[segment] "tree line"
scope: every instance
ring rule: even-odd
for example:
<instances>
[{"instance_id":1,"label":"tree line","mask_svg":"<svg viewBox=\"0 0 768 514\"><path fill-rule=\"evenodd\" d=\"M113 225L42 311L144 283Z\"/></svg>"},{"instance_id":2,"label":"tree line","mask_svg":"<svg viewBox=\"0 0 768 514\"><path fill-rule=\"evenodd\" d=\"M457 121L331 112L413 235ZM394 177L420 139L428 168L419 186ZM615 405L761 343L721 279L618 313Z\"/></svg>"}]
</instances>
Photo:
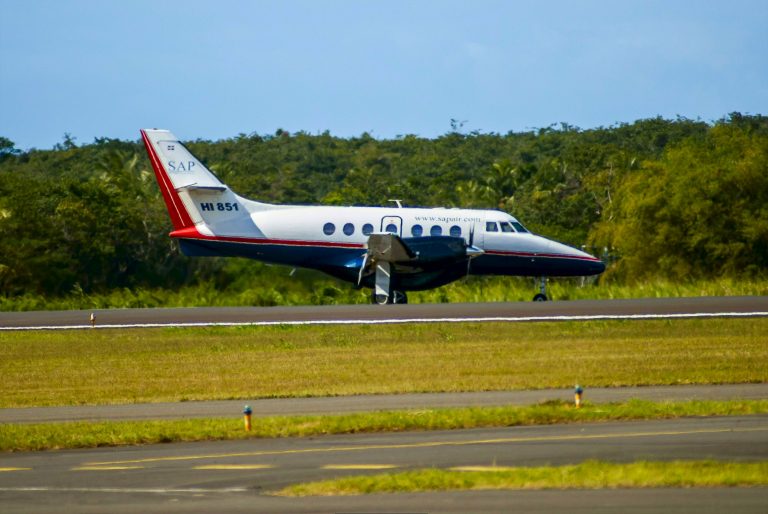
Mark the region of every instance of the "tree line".
<instances>
[{"instance_id":1,"label":"tree line","mask_svg":"<svg viewBox=\"0 0 768 514\"><path fill-rule=\"evenodd\" d=\"M402 199L405 205L492 208L508 211L535 232L596 253L612 263L602 280L626 282L655 279L673 280L764 277L768 268L768 116L734 113L711 124L700 120L655 118L593 129L580 129L565 123L535 130L497 134L454 130L434 139L409 135L380 140L365 134L351 138L278 130L274 135L244 134L218 141L187 141L189 148L238 194L265 202L340 205L385 205L390 198ZM79 291L88 293L135 287L171 289L208 282L225 289L236 284L246 288L250 279L265 273L265 268L235 259L188 259L166 235L172 228L141 142L101 138L80 146L68 135L52 149L19 151L9 138L0 137L0 294L9 297L26 294L57 296Z\"/></svg>"}]
</instances>

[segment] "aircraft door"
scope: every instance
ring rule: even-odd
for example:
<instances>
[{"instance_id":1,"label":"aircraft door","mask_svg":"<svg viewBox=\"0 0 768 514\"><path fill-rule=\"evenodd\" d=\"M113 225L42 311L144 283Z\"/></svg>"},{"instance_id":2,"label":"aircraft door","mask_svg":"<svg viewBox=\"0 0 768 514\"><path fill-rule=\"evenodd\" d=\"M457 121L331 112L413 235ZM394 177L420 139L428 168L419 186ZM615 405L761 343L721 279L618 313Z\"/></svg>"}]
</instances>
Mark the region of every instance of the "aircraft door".
<instances>
[{"instance_id":1,"label":"aircraft door","mask_svg":"<svg viewBox=\"0 0 768 514\"><path fill-rule=\"evenodd\" d=\"M470 224L470 228L472 235L472 241L473 245L479 248L485 248L485 220L481 219L480 221L472 221Z\"/></svg>"},{"instance_id":2,"label":"aircraft door","mask_svg":"<svg viewBox=\"0 0 768 514\"><path fill-rule=\"evenodd\" d=\"M401 216L384 216L381 221L380 232L389 232L397 234L398 236L402 236L402 226L403 222Z\"/></svg>"}]
</instances>

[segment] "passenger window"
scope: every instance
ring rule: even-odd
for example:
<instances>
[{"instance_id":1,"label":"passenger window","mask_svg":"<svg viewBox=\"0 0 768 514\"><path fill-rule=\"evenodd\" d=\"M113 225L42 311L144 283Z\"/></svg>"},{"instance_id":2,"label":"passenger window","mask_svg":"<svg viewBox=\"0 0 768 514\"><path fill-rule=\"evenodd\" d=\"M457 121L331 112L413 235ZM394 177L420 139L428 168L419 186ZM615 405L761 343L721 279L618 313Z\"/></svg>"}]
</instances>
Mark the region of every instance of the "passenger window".
<instances>
[{"instance_id":1,"label":"passenger window","mask_svg":"<svg viewBox=\"0 0 768 514\"><path fill-rule=\"evenodd\" d=\"M506 233L510 233L514 232L514 230L510 224L511 223L505 222L500 222L501 231Z\"/></svg>"},{"instance_id":2,"label":"passenger window","mask_svg":"<svg viewBox=\"0 0 768 514\"><path fill-rule=\"evenodd\" d=\"M523 225L518 222L513 221L512 224L517 231L518 232L524 233L528 233L529 232Z\"/></svg>"},{"instance_id":3,"label":"passenger window","mask_svg":"<svg viewBox=\"0 0 768 514\"><path fill-rule=\"evenodd\" d=\"M486 232L498 232L498 227L496 223L497 222L486 222Z\"/></svg>"},{"instance_id":4,"label":"passenger window","mask_svg":"<svg viewBox=\"0 0 768 514\"><path fill-rule=\"evenodd\" d=\"M450 228L450 235L453 237L460 237L461 235L461 229L459 226L455 225Z\"/></svg>"},{"instance_id":5,"label":"passenger window","mask_svg":"<svg viewBox=\"0 0 768 514\"><path fill-rule=\"evenodd\" d=\"M441 236L442 234L442 229L439 225L435 225L431 227L430 231L430 235L433 236Z\"/></svg>"},{"instance_id":6,"label":"passenger window","mask_svg":"<svg viewBox=\"0 0 768 514\"><path fill-rule=\"evenodd\" d=\"M415 237L421 237L423 233L423 227L419 224L417 224L413 226L411 230L411 234Z\"/></svg>"},{"instance_id":7,"label":"passenger window","mask_svg":"<svg viewBox=\"0 0 768 514\"><path fill-rule=\"evenodd\" d=\"M397 227L395 224L389 223L391 224L388 224L385 231L390 233L397 234L398 230L397 231Z\"/></svg>"},{"instance_id":8,"label":"passenger window","mask_svg":"<svg viewBox=\"0 0 768 514\"><path fill-rule=\"evenodd\" d=\"M367 236L368 235L370 235L373 231L373 225L369 223L367 223L363 225L362 229L362 233Z\"/></svg>"},{"instance_id":9,"label":"passenger window","mask_svg":"<svg viewBox=\"0 0 768 514\"><path fill-rule=\"evenodd\" d=\"M345 235L350 236L353 234L355 229L353 224L351 223L346 223L343 228L343 231Z\"/></svg>"},{"instance_id":10,"label":"passenger window","mask_svg":"<svg viewBox=\"0 0 768 514\"><path fill-rule=\"evenodd\" d=\"M334 224L329 222L330 223L326 223L323 227L323 231L326 235L330 236L331 235L335 232L335 226Z\"/></svg>"}]
</instances>

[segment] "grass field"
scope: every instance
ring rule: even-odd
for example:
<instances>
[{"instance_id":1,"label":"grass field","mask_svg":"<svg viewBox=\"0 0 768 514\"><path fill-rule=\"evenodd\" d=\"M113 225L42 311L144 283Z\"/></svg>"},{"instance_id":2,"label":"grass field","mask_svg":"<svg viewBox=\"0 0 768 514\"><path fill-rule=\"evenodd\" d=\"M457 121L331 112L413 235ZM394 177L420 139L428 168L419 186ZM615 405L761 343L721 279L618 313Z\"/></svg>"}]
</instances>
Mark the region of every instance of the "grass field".
<instances>
[{"instance_id":1,"label":"grass field","mask_svg":"<svg viewBox=\"0 0 768 514\"><path fill-rule=\"evenodd\" d=\"M621 464L598 461L588 461L580 464L554 467L501 467L478 470L455 469L451 470L429 469L397 473L357 476L290 486L275 494L283 496L308 496L353 495L381 493L482 489L591 489L614 488L689 487L744 487L768 485L768 462L729 462L707 461L638 462Z\"/></svg>"},{"instance_id":2,"label":"grass field","mask_svg":"<svg viewBox=\"0 0 768 514\"><path fill-rule=\"evenodd\" d=\"M430 391L474 391L572 387L576 382L588 387L666 384L768 382L768 319L726 319L517 323L392 325L387 327L358 325L313 327L287 326L230 328L0 332L0 407L98 404L219 399L421 392Z\"/></svg>"},{"instance_id":3,"label":"grass field","mask_svg":"<svg viewBox=\"0 0 768 514\"><path fill-rule=\"evenodd\" d=\"M510 406L500 407L433 409L360 413L318 416L277 416L254 419L252 431L246 432L238 415L231 418L144 421L44 423L38 424L0 424L0 451L21 451L194 441L257 438L294 437L371 432L395 432L411 430L441 430L489 427L651 419L668 419L686 416L717 416L763 414L768 413L768 400L661 402L633 400L627 402L607 404L587 405L579 409L570 404L557 401L522 407Z\"/></svg>"}]
</instances>

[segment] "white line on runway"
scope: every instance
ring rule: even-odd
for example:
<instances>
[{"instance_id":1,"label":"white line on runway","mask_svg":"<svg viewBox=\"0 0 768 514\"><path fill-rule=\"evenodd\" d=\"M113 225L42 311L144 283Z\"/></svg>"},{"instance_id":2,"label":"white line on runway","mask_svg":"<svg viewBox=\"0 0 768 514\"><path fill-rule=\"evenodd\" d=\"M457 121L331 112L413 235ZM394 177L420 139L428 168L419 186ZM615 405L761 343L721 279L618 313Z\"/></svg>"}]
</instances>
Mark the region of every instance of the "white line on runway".
<instances>
[{"instance_id":1,"label":"white line on runway","mask_svg":"<svg viewBox=\"0 0 768 514\"><path fill-rule=\"evenodd\" d=\"M247 488L225 488L217 489L195 488L180 488L176 489L168 488L87 488L47 487L0 487L0 492L64 492L69 493L73 492L82 493L128 493L132 494L139 493L162 494L194 494L217 493L224 493L247 492Z\"/></svg>"},{"instance_id":2,"label":"white line on runway","mask_svg":"<svg viewBox=\"0 0 768 514\"><path fill-rule=\"evenodd\" d=\"M663 314L592 315L565 315L543 316L501 317L430 318L376 319L312 320L263 321L247 322L203 322L104 324L93 327L89 324L73 325L23 326L0 327L0 330L57 330L98 328L103 329L130 328L153 328L174 327L181 328L204 327L259 326L365 324L363 325L417 323L496 322L566 321L627 320L668 319L703 318L730 318L753 317L768 317L768 312L764 311L750 312L681 313Z\"/></svg>"}]
</instances>

